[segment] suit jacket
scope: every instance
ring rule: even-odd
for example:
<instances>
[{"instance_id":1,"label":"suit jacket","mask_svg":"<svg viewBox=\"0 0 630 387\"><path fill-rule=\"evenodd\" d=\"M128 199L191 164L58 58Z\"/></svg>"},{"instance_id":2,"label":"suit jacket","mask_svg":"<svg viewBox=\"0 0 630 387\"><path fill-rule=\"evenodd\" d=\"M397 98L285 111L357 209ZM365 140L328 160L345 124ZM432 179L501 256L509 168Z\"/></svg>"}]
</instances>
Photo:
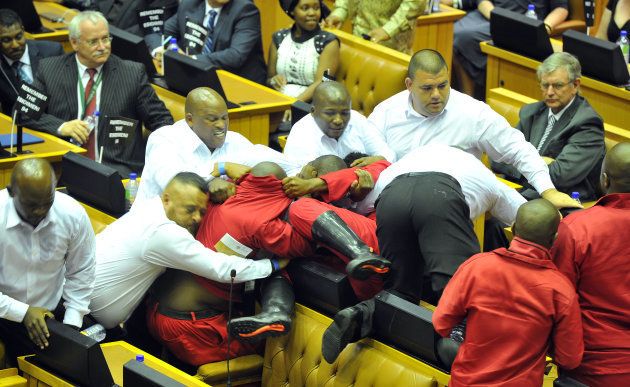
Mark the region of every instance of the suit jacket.
<instances>
[{"instance_id":1,"label":"suit jacket","mask_svg":"<svg viewBox=\"0 0 630 387\"><path fill-rule=\"evenodd\" d=\"M102 68L103 72L100 99L98 103L100 114L98 144L106 144L103 155L103 162L119 170L124 177L131 171L141 173L144 163L146 141L142 138L142 125L138 125L128 138L122 139L116 144L108 144L111 135L105 128L104 123L107 117L121 116L141 121L148 130L154 130L173 123L172 117L149 83L144 66L139 63L123 60L112 54ZM74 52L63 56L43 59L34 85L44 91L49 97L49 103L46 110L37 121L29 119L24 120L24 126L58 136L57 129L65 122L78 118L78 70Z\"/></svg>"},{"instance_id":2,"label":"suit jacket","mask_svg":"<svg viewBox=\"0 0 630 387\"><path fill-rule=\"evenodd\" d=\"M540 151L540 155L556 159L549 166L550 176L557 189L568 194L575 191L579 192L581 200L593 200L599 196L599 178L601 166L605 153L603 120L583 97L577 95L572 103L555 124L548 138ZM522 131L526 139L537 148L546 128L548 120L548 109L544 102L537 102L522 107L519 113L519 122L516 128ZM537 198L538 194L525 183L525 188L521 193L528 199ZM507 172L508 177L524 180L516 171L498 167L499 172Z\"/></svg>"},{"instance_id":3,"label":"suit jacket","mask_svg":"<svg viewBox=\"0 0 630 387\"><path fill-rule=\"evenodd\" d=\"M138 11L150 8L165 7L168 15L173 14L178 5L177 0L99 0L91 7L102 13L107 19L110 24L142 37L143 33L138 22Z\"/></svg>"},{"instance_id":4,"label":"suit jacket","mask_svg":"<svg viewBox=\"0 0 630 387\"><path fill-rule=\"evenodd\" d=\"M266 68L262 48L260 13L251 0L230 0L221 10L212 33L213 53L197 55L197 59L211 64L261 84L265 84L266 76ZM182 42L187 18L202 26L205 13L205 0L182 0L178 8L178 12L166 21L163 35L177 37L178 42ZM146 41L152 50L160 45L160 36L156 34L146 36Z\"/></svg>"},{"instance_id":5,"label":"suit jacket","mask_svg":"<svg viewBox=\"0 0 630 387\"><path fill-rule=\"evenodd\" d=\"M2 106L2 112L7 115L11 115L13 106L17 98L17 90L19 89L20 83L12 68L8 64L3 55L0 54L0 64L2 71L0 71L0 103ZM40 60L47 57L64 55L63 47L58 42L41 41L27 40L28 53L30 59L33 76L35 76L39 67Z\"/></svg>"}]
</instances>

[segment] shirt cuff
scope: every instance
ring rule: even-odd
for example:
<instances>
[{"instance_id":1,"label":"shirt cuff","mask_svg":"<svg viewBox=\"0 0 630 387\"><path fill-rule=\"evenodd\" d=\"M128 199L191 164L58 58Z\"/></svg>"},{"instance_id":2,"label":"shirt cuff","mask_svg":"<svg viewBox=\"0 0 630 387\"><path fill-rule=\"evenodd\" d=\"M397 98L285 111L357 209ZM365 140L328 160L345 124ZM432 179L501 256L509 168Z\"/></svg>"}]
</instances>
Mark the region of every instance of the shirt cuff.
<instances>
[{"instance_id":1,"label":"shirt cuff","mask_svg":"<svg viewBox=\"0 0 630 387\"><path fill-rule=\"evenodd\" d=\"M83 324L83 318L82 314L78 311L74 309L70 308L66 308L66 309L63 321L64 324L71 325L76 327L81 328Z\"/></svg>"},{"instance_id":2,"label":"shirt cuff","mask_svg":"<svg viewBox=\"0 0 630 387\"><path fill-rule=\"evenodd\" d=\"M12 321L20 323L22 322L29 307L29 305L22 302L16 300L12 300L10 305L6 314L3 318Z\"/></svg>"},{"instance_id":3,"label":"shirt cuff","mask_svg":"<svg viewBox=\"0 0 630 387\"><path fill-rule=\"evenodd\" d=\"M545 174L544 176L538 177L529 182L536 190L539 194L541 194L545 191L549 189L555 189L555 187L549 175Z\"/></svg>"},{"instance_id":4,"label":"shirt cuff","mask_svg":"<svg viewBox=\"0 0 630 387\"><path fill-rule=\"evenodd\" d=\"M60 137L62 136L61 129L63 125L63 124L59 126L56 131L58 137L59 135Z\"/></svg>"},{"instance_id":5,"label":"shirt cuff","mask_svg":"<svg viewBox=\"0 0 630 387\"><path fill-rule=\"evenodd\" d=\"M348 15L348 11L342 8L335 8L331 13L330 15L333 15L338 17L342 20L345 21Z\"/></svg>"},{"instance_id":6,"label":"shirt cuff","mask_svg":"<svg viewBox=\"0 0 630 387\"><path fill-rule=\"evenodd\" d=\"M396 25L396 23L392 21L388 22L382 26L382 28L389 36L391 40L401 29L400 26Z\"/></svg>"}]
</instances>

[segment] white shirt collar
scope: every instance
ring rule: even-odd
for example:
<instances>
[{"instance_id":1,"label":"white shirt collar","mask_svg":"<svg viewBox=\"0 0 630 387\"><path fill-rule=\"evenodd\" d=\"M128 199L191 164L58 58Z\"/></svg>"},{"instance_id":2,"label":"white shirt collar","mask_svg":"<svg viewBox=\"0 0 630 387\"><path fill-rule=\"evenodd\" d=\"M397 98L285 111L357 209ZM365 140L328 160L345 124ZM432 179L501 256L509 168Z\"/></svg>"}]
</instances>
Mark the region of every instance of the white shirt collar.
<instances>
[{"instance_id":1,"label":"white shirt collar","mask_svg":"<svg viewBox=\"0 0 630 387\"><path fill-rule=\"evenodd\" d=\"M20 62L29 66L31 65L29 53L29 48L27 43L25 50L22 56L19 60ZM15 61L3 55L9 66L13 66L12 65Z\"/></svg>"},{"instance_id":2,"label":"white shirt collar","mask_svg":"<svg viewBox=\"0 0 630 387\"><path fill-rule=\"evenodd\" d=\"M75 53L75 59L78 66L78 72L80 77L81 77L85 74L88 67L84 65L78 60L78 57ZM101 70L103 66L104 65L101 65L95 68L97 72L96 74L98 74Z\"/></svg>"},{"instance_id":3,"label":"white shirt collar","mask_svg":"<svg viewBox=\"0 0 630 387\"><path fill-rule=\"evenodd\" d=\"M575 95L572 100L560 111L559 112L554 114L551 109L548 109L548 118L552 116L552 114L555 118L556 122L559 121L564 112L568 109L575 100Z\"/></svg>"},{"instance_id":4,"label":"white shirt collar","mask_svg":"<svg viewBox=\"0 0 630 387\"><path fill-rule=\"evenodd\" d=\"M426 119L427 118L439 116L445 113L447 109L448 105L448 100L445 107L438 115L434 116L426 116L419 113L414 109L413 105L413 101L412 96L410 91L407 100L406 116L409 118L411 117L422 118ZM450 100L450 92L449 94L449 102Z\"/></svg>"},{"instance_id":5,"label":"white shirt collar","mask_svg":"<svg viewBox=\"0 0 630 387\"><path fill-rule=\"evenodd\" d=\"M207 1L204 1L205 5L205 10L204 17L207 17L210 10L215 10L213 11L217 12L217 17L218 17L223 7L224 6L216 7L211 7ZM216 24L216 20L215 18L215 22Z\"/></svg>"}]
</instances>

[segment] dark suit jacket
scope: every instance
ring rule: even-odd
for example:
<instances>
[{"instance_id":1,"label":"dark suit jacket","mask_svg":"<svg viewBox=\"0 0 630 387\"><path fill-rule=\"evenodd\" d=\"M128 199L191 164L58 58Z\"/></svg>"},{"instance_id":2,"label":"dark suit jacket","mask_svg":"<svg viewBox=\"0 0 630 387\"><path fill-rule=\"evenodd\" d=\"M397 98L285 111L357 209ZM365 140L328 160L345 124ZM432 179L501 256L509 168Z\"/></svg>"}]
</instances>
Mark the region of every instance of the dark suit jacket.
<instances>
[{"instance_id":1,"label":"dark suit jacket","mask_svg":"<svg viewBox=\"0 0 630 387\"><path fill-rule=\"evenodd\" d=\"M0 103L2 106L2 112L7 115L11 115L13 106L17 98L16 90L19 90L19 82L13 70L8 64L3 55L0 54L0 64L1 68L0 75ZM27 40L27 46L33 74L35 76L39 67L40 60L47 57L64 55L63 47L58 42L39 41Z\"/></svg>"},{"instance_id":2,"label":"dark suit jacket","mask_svg":"<svg viewBox=\"0 0 630 387\"><path fill-rule=\"evenodd\" d=\"M228 4L224 5L219 15L212 34L213 44L213 52L205 55L199 54L197 59L204 61L253 81L264 84L266 79L266 68L263 56L261 34L260 12L251 0L231 0ZM202 26L205 13L205 0L182 0L178 8L178 12L166 21L164 32L165 36L177 37L179 44L183 46L182 40L185 33L186 17ZM146 40L151 50L159 46L160 35L153 34L147 36Z\"/></svg>"},{"instance_id":3,"label":"dark suit jacket","mask_svg":"<svg viewBox=\"0 0 630 387\"><path fill-rule=\"evenodd\" d=\"M137 11L149 8L165 7L167 15L172 15L178 4L177 0L100 0L93 4L92 8L102 13L107 19L110 24L140 36L144 34L138 23Z\"/></svg>"},{"instance_id":4,"label":"dark suit jacket","mask_svg":"<svg viewBox=\"0 0 630 387\"><path fill-rule=\"evenodd\" d=\"M98 144L108 144L111 135L103 127L107 117L120 116L139 120L151 131L173 123L172 116L150 85L143 64L124 60L112 54L102 69L103 73L99 107L100 115ZM76 119L78 115L78 70L74 53L42 60L34 85L43 90L49 97L49 103L45 113L36 121L26 119L23 123L27 127L57 135L57 130L62 123ZM130 171L141 173L144 163L146 141L142 138L142 125L137 126L131 136L115 145L104 147L103 162L116 168L126 177Z\"/></svg>"},{"instance_id":5,"label":"dark suit jacket","mask_svg":"<svg viewBox=\"0 0 630 387\"><path fill-rule=\"evenodd\" d=\"M604 131L602 119L584 98L578 95L556 123L540 152L541 156L551 157L556 160L549 165L550 176L557 189L568 194L574 191L579 192L581 200L593 200L599 196L599 177L601 165L605 154ZM544 102L537 102L522 107L519 113L520 121L516 128L522 131L527 141L537 147L544 133L548 120L548 109ZM521 192L526 198L531 199L538 196L532 188L526 185L526 189ZM498 167L497 170L517 178L522 177L512 169ZM498 165L493 164L493 168Z\"/></svg>"}]
</instances>

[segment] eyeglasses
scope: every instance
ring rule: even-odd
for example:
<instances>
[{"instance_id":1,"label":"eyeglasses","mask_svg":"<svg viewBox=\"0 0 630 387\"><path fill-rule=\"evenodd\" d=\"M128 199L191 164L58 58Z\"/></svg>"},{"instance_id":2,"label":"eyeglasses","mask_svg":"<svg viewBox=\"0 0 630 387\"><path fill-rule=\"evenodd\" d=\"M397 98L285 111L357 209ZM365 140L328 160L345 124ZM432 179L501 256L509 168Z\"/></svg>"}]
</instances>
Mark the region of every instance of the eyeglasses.
<instances>
[{"instance_id":1,"label":"eyeglasses","mask_svg":"<svg viewBox=\"0 0 630 387\"><path fill-rule=\"evenodd\" d=\"M540 86L541 90L546 91L550 86L552 87L554 91L558 91L562 89L566 86L573 82L565 83L559 82L557 83L552 83L554 84L546 83L540 83Z\"/></svg>"},{"instance_id":2,"label":"eyeglasses","mask_svg":"<svg viewBox=\"0 0 630 387\"><path fill-rule=\"evenodd\" d=\"M114 38L111 36L101 38L93 39L85 41L85 42L89 47L93 48L99 45L99 43L106 45L110 44Z\"/></svg>"}]
</instances>

